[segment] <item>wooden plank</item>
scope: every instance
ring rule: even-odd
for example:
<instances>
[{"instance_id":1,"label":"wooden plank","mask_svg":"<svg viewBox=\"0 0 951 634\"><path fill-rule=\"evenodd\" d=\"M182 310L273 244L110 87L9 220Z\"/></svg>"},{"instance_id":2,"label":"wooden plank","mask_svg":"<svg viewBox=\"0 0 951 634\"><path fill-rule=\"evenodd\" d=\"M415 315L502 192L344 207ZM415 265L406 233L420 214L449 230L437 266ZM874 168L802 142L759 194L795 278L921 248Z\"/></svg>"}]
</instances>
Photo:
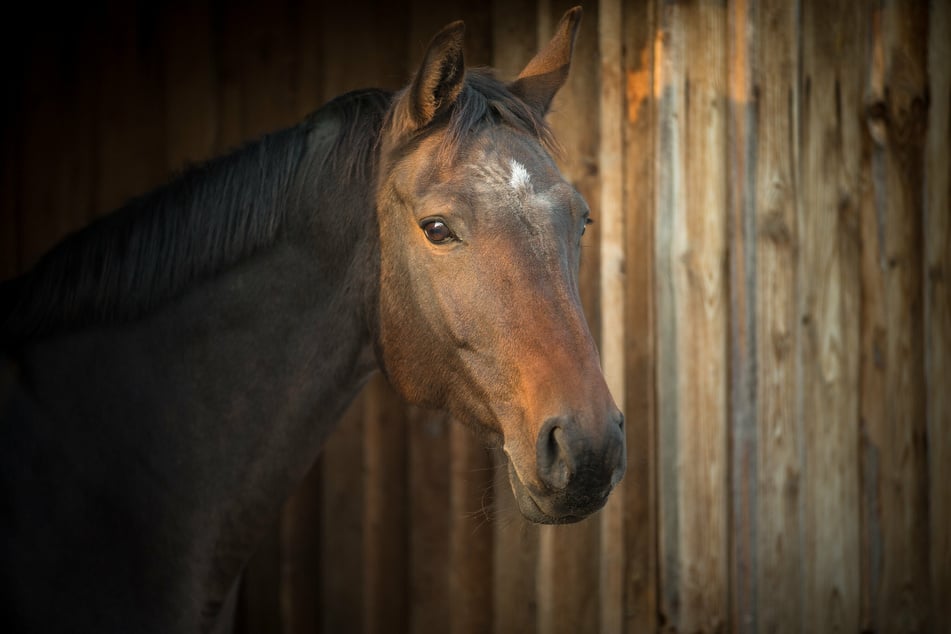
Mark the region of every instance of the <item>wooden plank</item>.
<instances>
[{"instance_id":1,"label":"wooden plank","mask_svg":"<svg viewBox=\"0 0 951 634\"><path fill-rule=\"evenodd\" d=\"M928 579L927 465L922 295L922 229L926 108L927 14L923 4L889 2L874 11L872 23L872 61L867 118L871 144L871 204L863 207L863 297L869 318L863 319L862 386L861 414L864 425L863 499L875 501L866 505L868 577L868 611L861 625L877 631L927 631Z\"/></svg>"},{"instance_id":2,"label":"wooden plank","mask_svg":"<svg viewBox=\"0 0 951 634\"><path fill-rule=\"evenodd\" d=\"M319 463L322 470L321 476L324 486L321 512L321 609L321 632L363 631L366 620L363 602L365 585L364 530L365 526L364 509L364 428L366 401L361 397L352 404L325 445Z\"/></svg>"},{"instance_id":3,"label":"wooden plank","mask_svg":"<svg viewBox=\"0 0 951 634\"><path fill-rule=\"evenodd\" d=\"M84 226L93 215L96 180L95 174L101 167L97 159L98 93L98 50L81 47L92 29L82 29L80 21L76 32L65 36L55 23L37 31L29 49L24 56L23 108L21 121L23 142L18 158L20 201L18 252L19 265L23 270L33 265L39 257L69 232ZM103 99L111 98L110 85L105 85ZM90 37L98 48L102 39Z\"/></svg>"},{"instance_id":4,"label":"wooden plank","mask_svg":"<svg viewBox=\"0 0 951 634\"><path fill-rule=\"evenodd\" d=\"M628 457L623 489L617 493L623 506L624 597L622 630L632 634L657 631L657 591L656 431L654 315L655 287L653 258L654 246L654 155L656 116L654 52L660 41L656 34L655 3L623 4L622 22L624 85L623 158L624 162L623 203L625 243L624 342L625 383L623 405Z\"/></svg>"},{"instance_id":5,"label":"wooden plank","mask_svg":"<svg viewBox=\"0 0 951 634\"><path fill-rule=\"evenodd\" d=\"M409 430L409 510L410 514L409 539L409 633L426 634L449 631L451 610L449 581L449 564L451 555L450 534L450 486L449 441L451 421L448 415L415 409L411 414Z\"/></svg>"},{"instance_id":6,"label":"wooden plank","mask_svg":"<svg viewBox=\"0 0 951 634\"><path fill-rule=\"evenodd\" d=\"M161 72L161 56L156 41L157 25L151 22L144 6L139 14L135 5L116 4L108 9L96 25L100 39L96 44L96 67L99 72L98 125L98 168L95 173L95 209L97 213L108 213L134 196L141 195L165 181L167 177L165 149L164 102L164 89Z\"/></svg>"},{"instance_id":7,"label":"wooden plank","mask_svg":"<svg viewBox=\"0 0 951 634\"><path fill-rule=\"evenodd\" d=\"M298 489L285 505L282 512L278 535L280 564L279 601L281 631L286 634L311 633L320 631L321 618L322 572L321 549L324 505L322 498L322 465L319 460L305 477Z\"/></svg>"},{"instance_id":8,"label":"wooden plank","mask_svg":"<svg viewBox=\"0 0 951 634\"><path fill-rule=\"evenodd\" d=\"M538 631L546 634L598 631L599 627L600 535L600 517L596 516L575 525L541 527L539 548L538 591ZM599 154L598 111L599 107L598 6L588 5L585 11L576 42L570 75L566 84L555 98L548 118L563 152L559 165L563 175L584 197L595 216L600 215L600 183L597 165ZM583 244L579 280L582 305L595 341L600 342L600 222L591 226ZM559 0L551 3L540 3L537 21L540 42L548 43L559 18L577 2Z\"/></svg>"},{"instance_id":9,"label":"wooden plank","mask_svg":"<svg viewBox=\"0 0 951 634\"><path fill-rule=\"evenodd\" d=\"M20 272L20 230L21 218L20 186L21 178L21 137L20 126L23 119L21 99L22 91L22 68L6 66L10 75L11 90L10 95L0 106L0 280L6 280L13 277Z\"/></svg>"},{"instance_id":10,"label":"wooden plank","mask_svg":"<svg viewBox=\"0 0 951 634\"><path fill-rule=\"evenodd\" d=\"M490 511L492 507L492 492L494 469L490 454L471 431L454 421L450 429L450 531L449 588L451 607L449 632L453 634L477 634L491 631L493 617L492 610L493 547Z\"/></svg>"},{"instance_id":11,"label":"wooden plank","mask_svg":"<svg viewBox=\"0 0 951 634\"><path fill-rule=\"evenodd\" d=\"M536 568L538 560L539 527L523 519L511 490L508 476L507 459L500 450L495 452L495 480L493 490L493 571L492 586L493 616L492 631L496 634L532 634L537 630ZM539 43L536 24L538 12L536 0L518 0L511 2L492 2L493 57L492 65L498 69L501 77L512 81L537 52Z\"/></svg>"},{"instance_id":12,"label":"wooden plank","mask_svg":"<svg viewBox=\"0 0 951 634\"><path fill-rule=\"evenodd\" d=\"M381 633L406 631L408 592L404 581L407 567L406 545L408 532L406 460L407 426L405 407L381 375L377 375L365 391L364 434L365 496L364 525L364 611L366 620L364 631Z\"/></svg>"},{"instance_id":13,"label":"wooden plank","mask_svg":"<svg viewBox=\"0 0 951 634\"><path fill-rule=\"evenodd\" d=\"M171 172L180 170L189 164L214 157L216 146L217 70L212 34L212 10L208 2L194 3L173 3L160 16L160 31L165 99L166 139L166 167Z\"/></svg>"},{"instance_id":14,"label":"wooden plank","mask_svg":"<svg viewBox=\"0 0 951 634\"><path fill-rule=\"evenodd\" d=\"M600 222L610 230L600 232L600 270L601 360L605 379L616 402L622 406L626 403L625 388L625 251L626 235L623 211L624 185L624 156L623 149L624 127L624 62L622 54L622 5L620 0L602 0L598 7L598 45L600 62L599 131ZM598 516L600 527L599 623L601 632L615 634L621 631L624 613L624 552L623 512L624 486L623 482L616 489Z\"/></svg>"},{"instance_id":15,"label":"wooden plank","mask_svg":"<svg viewBox=\"0 0 951 634\"><path fill-rule=\"evenodd\" d=\"M951 3L933 2L929 16L928 55L928 76L930 101L925 164L924 264L924 301L926 408L928 443L929 552L931 592L930 627L933 632L951 632L951 517L951 438L951 396L948 392L948 378L951 374L951 178L951 90L951 67L947 62L951 57Z\"/></svg>"},{"instance_id":16,"label":"wooden plank","mask_svg":"<svg viewBox=\"0 0 951 634\"><path fill-rule=\"evenodd\" d=\"M859 631L859 549L858 415L859 327L859 238L858 224L861 127L854 113L861 111L862 81L855 69L862 65L866 23L860 6L851 3L833 4L804 1L801 16L802 141L799 221L798 302L800 325L799 350L802 451L803 629L807 631Z\"/></svg>"},{"instance_id":17,"label":"wooden plank","mask_svg":"<svg viewBox=\"0 0 951 634\"><path fill-rule=\"evenodd\" d=\"M728 154L729 272L730 306L729 314L730 462L730 587L730 618L733 629L739 632L754 632L756 628L756 593L757 495L758 464L757 459L756 373L757 331L755 261L758 240L755 233L756 147L758 137L751 57L757 6L744 0L738 0L728 5L728 57L729 83Z\"/></svg>"},{"instance_id":18,"label":"wooden plank","mask_svg":"<svg viewBox=\"0 0 951 634\"><path fill-rule=\"evenodd\" d=\"M664 281L658 292L658 409L661 515L661 619L676 631L718 631L727 627L728 610L727 459L727 396L724 378L728 373L727 360L726 229L727 141L725 6L713 2L688 5L665 5L659 15L663 41L661 46L657 206L658 232L656 244L657 276Z\"/></svg>"},{"instance_id":19,"label":"wooden plank","mask_svg":"<svg viewBox=\"0 0 951 634\"><path fill-rule=\"evenodd\" d=\"M532 634L538 631L538 605L537 594L540 533L540 527L525 520L520 513L509 482L507 459L500 449L494 452L495 464L495 476L493 490L493 580L493 616L492 631L496 634Z\"/></svg>"},{"instance_id":20,"label":"wooden plank","mask_svg":"<svg viewBox=\"0 0 951 634\"><path fill-rule=\"evenodd\" d=\"M753 584L745 597L753 620L737 620L736 627L744 631L801 632L802 611L802 554L798 528L801 520L800 471L801 432L797 416L797 317L798 189L799 89L797 69L799 39L795 6L780 0L767 0L759 5L755 19L754 67L757 105L754 176L755 210L755 279L756 456L754 522L753 549ZM747 472L734 472L734 481L748 477Z\"/></svg>"}]
</instances>

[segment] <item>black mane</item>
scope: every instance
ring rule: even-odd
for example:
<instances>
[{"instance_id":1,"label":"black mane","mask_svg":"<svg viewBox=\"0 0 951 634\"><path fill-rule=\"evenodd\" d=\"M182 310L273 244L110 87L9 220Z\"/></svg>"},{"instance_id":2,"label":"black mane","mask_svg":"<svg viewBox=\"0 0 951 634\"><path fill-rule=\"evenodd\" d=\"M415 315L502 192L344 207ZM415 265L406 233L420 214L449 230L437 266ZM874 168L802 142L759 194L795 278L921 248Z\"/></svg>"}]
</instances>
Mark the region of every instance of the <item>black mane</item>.
<instances>
[{"instance_id":1,"label":"black mane","mask_svg":"<svg viewBox=\"0 0 951 634\"><path fill-rule=\"evenodd\" d=\"M63 240L24 275L0 284L0 349L32 338L95 324L123 322L143 316L192 286L273 245L285 232L295 230L288 225L303 201L312 198L307 188L334 186L320 180L331 179L335 184L360 182L370 188L378 144L386 116L394 117L393 95L377 89L351 92L327 103L301 124L263 137L231 154L190 168L171 182L130 202ZM520 100L487 70L470 70L464 88L448 116L422 131L417 139L437 129L446 131L444 151L453 155L466 137L485 124L505 125L532 135L553 150L555 145L545 119ZM326 138L327 122L334 136Z\"/></svg>"}]
</instances>

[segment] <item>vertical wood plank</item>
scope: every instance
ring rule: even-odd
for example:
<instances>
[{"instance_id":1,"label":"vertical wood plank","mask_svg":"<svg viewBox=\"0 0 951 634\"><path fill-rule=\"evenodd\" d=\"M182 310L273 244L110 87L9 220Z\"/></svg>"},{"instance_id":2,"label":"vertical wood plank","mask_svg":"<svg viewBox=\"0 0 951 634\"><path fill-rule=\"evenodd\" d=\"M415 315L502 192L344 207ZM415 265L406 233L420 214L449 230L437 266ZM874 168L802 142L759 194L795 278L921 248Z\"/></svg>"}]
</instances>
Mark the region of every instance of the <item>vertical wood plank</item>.
<instances>
[{"instance_id":1,"label":"vertical wood plank","mask_svg":"<svg viewBox=\"0 0 951 634\"><path fill-rule=\"evenodd\" d=\"M537 627L536 569L538 559L539 527L523 519L510 487L507 468L507 459L501 451L494 452L495 478L493 489L493 579L493 616L492 631L496 634L533 634ZM512 81L537 52L538 42L536 22L538 13L536 0L518 0L511 2L492 2L493 63L504 80Z\"/></svg>"},{"instance_id":2,"label":"vertical wood plank","mask_svg":"<svg viewBox=\"0 0 951 634\"><path fill-rule=\"evenodd\" d=\"M757 5L746 0L738 0L728 5L728 140L729 186L727 190L729 220L729 377L730 411L730 566L730 618L733 629L739 632L754 632L756 628L755 548L758 528L756 520L758 466L757 462L756 369L757 328L755 274L757 239L755 232L755 180L757 127L752 71L751 46L755 32Z\"/></svg>"},{"instance_id":3,"label":"vertical wood plank","mask_svg":"<svg viewBox=\"0 0 951 634\"><path fill-rule=\"evenodd\" d=\"M364 393L366 408L364 415L365 435L364 462L365 466L364 567L365 589L364 593L365 633L404 632L407 626L406 550L407 536L407 509L408 495L406 478L407 430L405 406L397 397L381 375L376 375Z\"/></svg>"},{"instance_id":4,"label":"vertical wood plank","mask_svg":"<svg viewBox=\"0 0 951 634\"><path fill-rule=\"evenodd\" d=\"M951 3L934 2L930 5L928 45L928 75L930 102L925 162L924 277L925 378L927 390L928 478L929 551L931 592L930 627L933 632L951 632L951 485L951 396L947 388L951 370L951 178L951 85L951 38Z\"/></svg>"},{"instance_id":5,"label":"vertical wood plank","mask_svg":"<svg viewBox=\"0 0 951 634\"><path fill-rule=\"evenodd\" d=\"M453 634L477 634L490 631L492 624L492 532L487 513L492 506L491 493L494 471L491 455L480 443L472 431L455 421L450 428L450 532L449 587L451 610L449 631Z\"/></svg>"},{"instance_id":6,"label":"vertical wood plank","mask_svg":"<svg viewBox=\"0 0 951 634\"><path fill-rule=\"evenodd\" d=\"M654 248L654 167L656 108L654 79L655 50L660 41L656 31L655 3L622 3L622 35L624 80L623 145L623 204L625 252L624 309L624 347L625 381L623 402L628 458L623 490L614 494L620 497L623 510L624 595L622 627L617 630L632 633L657 631L657 592L656 431L654 314L655 286L653 256Z\"/></svg>"},{"instance_id":7,"label":"vertical wood plank","mask_svg":"<svg viewBox=\"0 0 951 634\"><path fill-rule=\"evenodd\" d=\"M324 447L319 462L323 484L322 505L320 510L321 528L321 631L325 632L364 631L366 621L363 601L365 589L364 516L364 498L366 493L364 483L363 432L366 402L361 396L350 406Z\"/></svg>"},{"instance_id":8,"label":"vertical wood plank","mask_svg":"<svg viewBox=\"0 0 951 634\"><path fill-rule=\"evenodd\" d=\"M433 634L450 631L450 612L449 564L451 555L450 535L450 486L449 441L451 421L447 415L430 411L414 410L411 415L409 433L409 497L410 501L409 550L409 632L416 634Z\"/></svg>"},{"instance_id":9,"label":"vertical wood plank","mask_svg":"<svg viewBox=\"0 0 951 634\"><path fill-rule=\"evenodd\" d=\"M22 176L21 169L21 124L23 120L22 86L22 68L11 62L7 62L1 67L8 73L11 89L10 96L0 104L0 280L7 280L20 273L20 230L21 218L20 185ZM15 38L14 42L22 46L26 45L25 38ZM18 57L14 57L17 63L21 63ZM4 50L5 54L13 54Z\"/></svg>"},{"instance_id":10,"label":"vertical wood plank","mask_svg":"<svg viewBox=\"0 0 951 634\"><path fill-rule=\"evenodd\" d=\"M85 225L101 207L97 202L98 171L104 168L99 157L100 93L102 88L109 90L126 90L125 76L105 85L100 82L102 49L107 43L114 44L115 40L100 37L92 21L76 20L77 30L69 32L65 18L63 22L53 21L37 29L23 58L26 65L22 92L21 149L18 159L20 199L18 250L20 268L29 268L45 252L68 233ZM117 26L115 38L125 37L126 33Z\"/></svg>"},{"instance_id":11,"label":"vertical wood plank","mask_svg":"<svg viewBox=\"0 0 951 634\"><path fill-rule=\"evenodd\" d=\"M797 415L797 380L796 353L799 329L797 315L798 192L799 84L798 80L799 38L796 5L782 1L768 0L758 5L753 50L757 108L754 175L755 217L755 326L756 410L756 531L753 544L755 586L747 597L755 629L770 632L802 632L800 512L800 453L802 442ZM735 480L746 476L741 473L734 473Z\"/></svg>"},{"instance_id":12,"label":"vertical wood plank","mask_svg":"<svg viewBox=\"0 0 951 634\"><path fill-rule=\"evenodd\" d=\"M623 127L623 106L622 5L620 0L601 0L598 9L598 49L600 61L599 130L600 222L610 230L600 232L600 271L601 357L604 376L615 400L622 408L626 402L625 387L625 252L626 232L623 211L624 180ZM599 616L601 632L615 634L622 630L624 607L623 585L624 565L623 504L625 486L621 483L598 515L600 526Z\"/></svg>"},{"instance_id":13,"label":"vertical wood plank","mask_svg":"<svg viewBox=\"0 0 951 634\"><path fill-rule=\"evenodd\" d=\"M98 109L98 169L96 175L95 208L99 214L111 211L132 197L146 192L166 180L165 127L162 87L161 56L157 45L158 25L142 6L140 14L135 5L115 4L105 11L100 25L97 64L100 74Z\"/></svg>"},{"instance_id":14,"label":"vertical wood plank","mask_svg":"<svg viewBox=\"0 0 951 634\"><path fill-rule=\"evenodd\" d=\"M803 499L803 628L807 631L857 631L859 598L858 461L858 313L859 309L858 192L860 145L861 77L854 69L861 68L866 21L861 6L849 2L835 5L805 0L802 9L802 136L799 226L798 310L801 328L799 355L801 391L800 432L804 437L802 477Z\"/></svg>"},{"instance_id":15,"label":"vertical wood plank","mask_svg":"<svg viewBox=\"0 0 951 634\"><path fill-rule=\"evenodd\" d=\"M866 114L871 143L872 205L863 206L863 281L864 295L870 318L863 321L862 376L872 375L862 392L862 418L866 435L863 449L875 458L863 472L863 489L878 491L877 503L864 515L870 524L868 541L873 558L867 566L871 579L867 628L885 631L926 631L929 602L926 437L922 281L922 234L925 132L927 123L927 17L924 3L886 3L875 11L872 23L872 58L870 94Z\"/></svg>"},{"instance_id":16,"label":"vertical wood plank","mask_svg":"<svg viewBox=\"0 0 951 634\"><path fill-rule=\"evenodd\" d=\"M212 27L212 11L208 2L184 4L176 3L170 5L159 18L160 28L160 48L163 54L162 62L166 127L166 168L171 172L182 169L188 164L209 159L216 153L217 77L218 72Z\"/></svg>"},{"instance_id":17,"label":"vertical wood plank","mask_svg":"<svg viewBox=\"0 0 951 634\"><path fill-rule=\"evenodd\" d=\"M599 631L599 560L600 514L584 522L571 525L542 527L540 532L538 580L538 631L546 634ZM599 143L598 125L600 64L598 53L598 6L588 5L585 11L576 42L568 81L555 98L548 118L563 152L559 165L563 175L584 197L595 215L600 215L600 183L598 171ZM582 304L590 330L600 345L600 222L590 226L583 242L579 280ZM558 21L576 2L557 0L551 3L540 2L537 22L541 46L548 42Z\"/></svg>"},{"instance_id":18,"label":"vertical wood plank","mask_svg":"<svg viewBox=\"0 0 951 634\"><path fill-rule=\"evenodd\" d=\"M657 272L663 283L658 295L659 348L658 353L658 425L661 430L660 445L662 607L665 625L677 631L723 631L728 625L728 550L726 480L727 374L726 224L727 146L725 7L718 3L702 2L693 5L664 5L660 17L664 40L659 120Z\"/></svg>"},{"instance_id":19,"label":"vertical wood plank","mask_svg":"<svg viewBox=\"0 0 951 634\"><path fill-rule=\"evenodd\" d=\"M951 595L951 489L948 485L951 480L951 394L947 393L948 378L951 374L951 237L951 147L951 69L947 62L951 57L951 4L934 1L929 18L928 55L928 78L931 98L925 164L925 379L927 388L929 537L931 571L931 629L935 632L951 632L951 612L948 608L948 599Z\"/></svg>"},{"instance_id":20,"label":"vertical wood plank","mask_svg":"<svg viewBox=\"0 0 951 634\"><path fill-rule=\"evenodd\" d=\"M280 554L280 632L288 634L318 633L321 624L322 564L321 557L323 500L321 484L322 466L319 460L305 477L298 489L287 502L282 511L278 535Z\"/></svg>"}]
</instances>

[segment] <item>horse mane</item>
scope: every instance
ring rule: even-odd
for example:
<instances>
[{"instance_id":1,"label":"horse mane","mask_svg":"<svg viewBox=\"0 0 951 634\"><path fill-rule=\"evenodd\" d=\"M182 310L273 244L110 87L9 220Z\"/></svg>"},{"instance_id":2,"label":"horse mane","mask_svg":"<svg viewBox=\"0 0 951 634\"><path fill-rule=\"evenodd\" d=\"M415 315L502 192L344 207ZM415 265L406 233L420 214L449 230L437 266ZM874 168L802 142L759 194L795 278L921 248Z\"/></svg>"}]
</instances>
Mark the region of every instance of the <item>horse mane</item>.
<instances>
[{"instance_id":1,"label":"horse mane","mask_svg":"<svg viewBox=\"0 0 951 634\"><path fill-rule=\"evenodd\" d=\"M128 321L143 316L192 286L273 245L282 236L301 201L311 199L315 179L332 178L337 183L368 177L373 147L391 97L377 89L350 92L329 102L298 125L265 136L231 153L188 168L168 183L129 202L64 239L38 261L32 270L0 285L0 349L36 337L96 324Z\"/></svg>"},{"instance_id":2,"label":"horse mane","mask_svg":"<svg viewBox=\"0 0 951 634\"><path fill-rule=\"evenodd\" d=\"M271 246L294 228L287 226L304 201L313 199L315 180L327 179L319 185L328 188L359 181L371 186L382 130L397 117L393 93L373 89L350 92L330 101L299 125L268 135L232 153L189 168L172 181L134 200L67 237L44 256L30 272L0 284L0 350L32 338L99 324L123 322L142 317L196 284ZM535 137L553 152L557 150L545 118L524 103L487 69L469 69L463 89L451 111L404 143L404 150L435 130L444 130L443 157L456 156L465 139L484 125L505 125Z\"/></svg>"}]
</instances>

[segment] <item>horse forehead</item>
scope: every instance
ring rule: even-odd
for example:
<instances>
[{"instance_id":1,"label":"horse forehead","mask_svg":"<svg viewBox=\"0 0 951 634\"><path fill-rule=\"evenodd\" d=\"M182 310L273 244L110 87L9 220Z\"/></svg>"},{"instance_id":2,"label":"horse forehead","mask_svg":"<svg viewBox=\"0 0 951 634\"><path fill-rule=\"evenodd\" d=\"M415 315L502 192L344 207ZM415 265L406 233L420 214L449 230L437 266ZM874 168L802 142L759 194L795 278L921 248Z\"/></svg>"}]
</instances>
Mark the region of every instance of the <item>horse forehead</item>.
<instances>
[{"instance_id":1,"label":"horse forehead","mask_svg":"<svg viewBox=\"0 0 951 634\"><path fill-rule=\"evenodd\" d=\"M473 191L482 201L498 207L503 207L517 213L530 214L542 211L551 212L553 206L570 195L570 187L563 179L553 164L531 156L520 156L511 153L484 151L477 154L467 170L466 179Z\"/></svg>"}]
</instances>

